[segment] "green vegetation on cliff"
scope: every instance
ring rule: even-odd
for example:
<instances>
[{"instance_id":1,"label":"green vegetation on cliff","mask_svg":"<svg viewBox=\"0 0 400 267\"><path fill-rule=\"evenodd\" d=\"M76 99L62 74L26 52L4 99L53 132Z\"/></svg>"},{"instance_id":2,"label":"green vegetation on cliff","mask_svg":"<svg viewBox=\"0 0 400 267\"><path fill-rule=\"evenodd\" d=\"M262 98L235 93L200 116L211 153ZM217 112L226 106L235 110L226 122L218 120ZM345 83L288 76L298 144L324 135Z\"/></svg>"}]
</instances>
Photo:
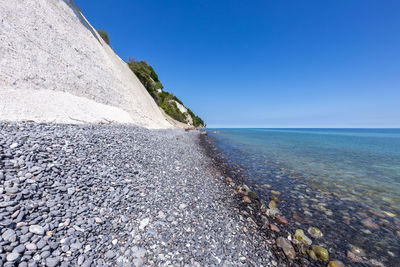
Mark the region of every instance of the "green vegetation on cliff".
<instances>
[{"instance_id":1,"label":"green vegetation on cliff","mask_svg":"<svg viewBox=\"0 0 400 267\"><path fill-rule=\"evenodd\" d=\"M194 114L190 109L186 108L187 112L182 112L178 107L177 103L183 106L183 104L177 97L170 93L162 90L164 88L157 75L153 68L144 61L136 61L135 59L129 58L128 65L138 78L156 102L165 112L168 115L174 119L181 122L186 123L189 121L188 118L189 116L193 122L193 126L197 127L201 127L205 126L204 121L199 117Z\"/></svg>"},{"instance_id":2,"label":"green vegetation on cliff","mask_svg":"<svg viewBox=\"0 0 400 267\"><path fill-rule=\"evenodd\" d=\"M99 29L97 31L98 33L105 42L109 45L110 45L109 37L107 32L103 30Z\"/></svg>"}]
</instances>

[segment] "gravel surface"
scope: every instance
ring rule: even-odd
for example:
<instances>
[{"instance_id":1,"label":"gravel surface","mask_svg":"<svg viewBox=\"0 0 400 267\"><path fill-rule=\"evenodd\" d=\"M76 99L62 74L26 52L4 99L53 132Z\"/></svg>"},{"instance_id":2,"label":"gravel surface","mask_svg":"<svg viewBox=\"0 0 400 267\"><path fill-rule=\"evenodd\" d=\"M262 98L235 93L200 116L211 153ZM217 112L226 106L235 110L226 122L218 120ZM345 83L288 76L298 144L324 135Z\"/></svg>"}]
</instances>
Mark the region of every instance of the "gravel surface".
<instances>
[{"instance_id":1,"label":"gravel surface","mask_svg":"<svg viewBox=\"0 0 400 267\"><path fill-rule=\"evenodd\" d=\"M175 266L212 265L224 266L237 265L274 266L278 263L271 249L272 245L259 231L257 225L241 211L232 186L225 182L225 177L212 165L212 161L199 144L199 133L179 130L150 130L134 126L118 125L77 125L18 123L4 123L0 127L0 265L9 266L130 266L153 265L160 266L171 265Z\"/></svg>"}]
</instances>

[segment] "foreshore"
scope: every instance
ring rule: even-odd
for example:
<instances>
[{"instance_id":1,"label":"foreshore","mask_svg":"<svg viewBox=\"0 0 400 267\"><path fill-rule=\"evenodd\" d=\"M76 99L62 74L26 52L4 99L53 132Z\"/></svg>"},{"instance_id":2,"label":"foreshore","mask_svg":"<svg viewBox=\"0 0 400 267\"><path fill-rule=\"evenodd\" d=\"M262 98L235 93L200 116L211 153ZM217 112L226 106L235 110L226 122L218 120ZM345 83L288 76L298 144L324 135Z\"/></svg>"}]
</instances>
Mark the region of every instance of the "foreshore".
<instances>
[{"instance_id":1,"label":"foreshore","mask_svg":"<svg viewBox=\"0 0 400 267\"><path fill-rule=\"evenodd\" d=\"M276 257L276 249L273 239L261 232L255 205L242 202L242 196L236 191L235 176L230 182L229 171L215 158L211 157L212 151L205 146L198 131L186 132L180 129L153 130L127 125L79 125L0 122L0 129L0 223L2 227L0 242L0 266L152 266L209 266L213 265L224 266L241 265L272 266L292 264L283 257Z\"/></svg>"}]
</instances>

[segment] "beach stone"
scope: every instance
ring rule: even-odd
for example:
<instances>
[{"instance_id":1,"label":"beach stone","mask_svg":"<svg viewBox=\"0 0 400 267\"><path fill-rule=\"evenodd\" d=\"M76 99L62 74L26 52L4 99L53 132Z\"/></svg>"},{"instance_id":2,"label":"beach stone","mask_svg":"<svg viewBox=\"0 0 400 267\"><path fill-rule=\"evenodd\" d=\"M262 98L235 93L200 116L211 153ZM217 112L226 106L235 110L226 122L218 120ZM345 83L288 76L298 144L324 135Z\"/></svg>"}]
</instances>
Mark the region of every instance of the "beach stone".
<instances>
[{"instance_id":1,"label":"beach stone","mask_svg":"<svg viewBox=\"0 0 400 267\"><path fill-rule=\"evenodd\" d=\"M42 235L40 236L44 235L44 230L42 226L38 225L32 225L29 227L29 231L32 233L39 235Z\"/></svg>"},{"instance_id":2,"label":"beach stone","mask_svg":"<svg viewBox=\"0 0 400 267\"><path fill-rule=\"evenodd\" d=\"M106 252L105 256L107 259L111 259L115 257L116 256L115 252L114 252L110 250Z\"/></svg>"},{"instance_id":3,"label":"beach stone","mask_svg":"<svg viewBox=\"0 0 400 267\"><path fill-rule=\"evenodd\" d=\"M2 235L2 238L7 241L10 242L15 242L17 237L15 231L11 229L7 229Z\"/></svg>"},{"instance_id":4,"label":"beach stone","mask_svg":"<svg viewBox=\"0 0 400 267\"><path fill-rule=\"evenodd\" d=\"M181 204L180 204L178 208L181 210L185 209L187 206L187 205L183 203Z\"/></svg>"},{"instance_id":5,"label":"beach stone","mask_svg":"<svg viewBox=\"0 0 400 267\"><path fill-rule=\"evenodd\" d=\"M336 260L335 261L331 261L328 263L328 267L345 267L345 264L344 266L343 262Z\"/></svg>"},{"instance_id":6,"label":"beach stone","mask_svg":"<svg viewBox=\"0 0 400 267\"><path fill-rule=\"evenodd\" d=\"M149 218L145 218L141 220L139 228L140 229L142 230L149 224L150 220Z\"/></svg>"},{"instance_id":7,"label":"beach stone","mask_svg":"<svg viewBox=\"0 0 400 267\"><path fill-rule=\"evenodd\" d=\"M311 236L312 237L316 239L322 238L323 234L322 233L318 228L314 227L309 227L308 230L308 232Z\"/></svg>"},{"instance_id":8,"label":"beach stone","mask_svg":"<svg viewBox=\"0 0 400 267\"><path fill-rule=\"evenodd\" d=\"M293 237L298 241L307 245L311 245L312 244L312 240L304 234L303 230L299 229L297 229Z\"/></svg>"},{"instance_id":9,"label":"beach stone","mask_svg":"<svg viewBox=\"0 0 400 267\"><path fill-rule=\"evenodd\" d=\"M270 193L275 195L279 195L282 193L278 192L280 191L270 190Z\"/></svg>"},{"instance_id":10,"label":"beach stone","mask_svg":"<svg viewBox=\"0 0 400 267\"><path fill-rule=\"evenodd\" d=\"M36 250L37 248L36 244L32 243L29 243L25 245L26 249L29 250Z\"/></svg>"},{"instance_id":11,"label":"beach stone","mask_svg":"<svg viewBox=\"0 0 400 267\"><path fill-rule=\"evenodd\" d=\"M226 177L225 180L227 183L232 183L233 182L232 178L228 177Z\"/></svg>"},{"instance_id":12,"label":"beach stone","mask_svg":"<svg viewBox=\"0 0 400 267\"><path fill-rule=\"evenodd\" d=\"M48 257L50 258L46 258L46 266L49 267L54 267L58 265L59 263L59 259L56 257Z\"/></svg>"},{"instance_id":13,"label":"beach stone","mask_svg":"<svg viewBox=\"0 0 400 267\"><path fill-rule=\"evenodd\" d=\"M276 243L278 247L282 248L286 256L292 259L293 259L296 257L296 253L290 241L285 238L281 237L279 237L278 239L277 237Z\"/></svg>"},{"instance_id":14,"label":"beach stone","mask_svg":"<svg viewBox=\"0 0 400 267\"><path fill-rule=\"evenodd\" d=\"M18 143L12 143L10 146L11 149L17 148L18 147Z\"/></svg>"},{"instance_id":15,"label":"beach stone","mask_svg":"<svg viewBox=\"0 0 400 267\"><path fill-rule=\"evenodd\" d=\"M20 254L15 252L13 252L8 254L7 254L6 258L8 262L13 262L17 261L20 257Z\"/></svg>"},{"instance_id":16,"label":"beach stone","mask_svg":"<svg viewBox=\"0 0 400 267\"><path fill-rule=\"evenodd\" d=\"M13 250L13 252L15 252L21 254L24 252L26 248L25 247L22 243L21 245L16 246Z\"/></svg>"},{"instance_id":17,"label":"beach stone","mask_svg":"<svg viewBox=\"0 0 400 267\"><path fill-rule=\"evenodd\" d=\"M313 245L312 248L312 250L315 254L318 259L322 261L329 261L329 255L328 251L324 248L320 246Z\"/></svg>"}]
</instances>

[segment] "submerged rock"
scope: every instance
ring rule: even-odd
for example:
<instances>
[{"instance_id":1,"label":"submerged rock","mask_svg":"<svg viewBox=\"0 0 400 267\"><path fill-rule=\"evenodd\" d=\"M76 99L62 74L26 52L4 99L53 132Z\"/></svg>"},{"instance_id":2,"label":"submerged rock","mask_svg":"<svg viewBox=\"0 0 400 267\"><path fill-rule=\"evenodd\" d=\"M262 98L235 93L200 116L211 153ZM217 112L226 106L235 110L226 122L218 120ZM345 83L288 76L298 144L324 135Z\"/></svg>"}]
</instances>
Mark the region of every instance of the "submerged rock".
<instances>
[{"instance_id":1,"label":"submerged rock","mask_svg":"<svg viewBox=\"0 0 400 267\"><path fill-rule=\"evenodd\" d=\"M257 194L253 191L250 191L248 195L251 199L258 199L258 198Z\"/></svg>"},{"instance_id":2,"label":"submerged rock","mask_svg":"<svg viewBox=\"0 0 400 267\"><path fill-rule=\"evenodd\" d=\"M275 217L278 222L282 224L288 224L288 222L285 218L280 216L277 216Z\"/></svg>"},{"instance_id":3,"label":"submerged rock","mask_svg":"<svg viewBox=\"0 0 400 267\"><path fill-rule=\"evenodd\" d=\"M243 202L247 203L251 203L251 199L247 196L243 196Z\"/></svg>"},{"instance_id":4,"label":"submerged rock","mask_svg":"<svg viewBox=\"0 0 400 267\"><path fill-rule=\"evenodd\" d=\"M297 243L296 245L300 253L305 256L307 255L307 250L308 246L302 243Z\"/></svg>"},{"instance_id":5,"label":"submerged rock","mask_svg":"<svg viewBox=\"0 0 400 267\"><path fill-rule=\"evenodd\" d=\"M277 209L267 209L265 213L266 215L272 218L273 218L279 213Z\"/></svg>"},{"instance_id":6,"label":"submerged rock","mask_svg":"<svg viewBox=\"0 0 400 267\"><path fill-rule=\"evenodd\" d=\"M238 187L239 193L240 193L247 196L250 192L251 191L249 187L246 185L244 184Z\"/></svg>"},{"instance_id":7,"label":"submerged rock","mask_svg":"<svg viewBox=\"0 0 400 267\"><path fill-rule=\"evenodd\" d=\"M271 230L276 232L280 232L280 229L274 224L270 224L270 226Z\"/></svg>"},{"instance_id":8,"label":"submerged rock","mask_svg":"<svg viewBox=\"0 0 400 267\"><path fill-rule=\"evenodd\" d=\"M360 257L366 256L365 251L362 249L354 245L350 245L351 252L358 256L362 256Z\"/></svg>"},{"instance_id":9,"label":"submerged rock","mask_svg":"<svg viewBox=\"0 0 400 267\"><path fill-rule=\"evenodd\" d=\"M267 217L262 215L261 218L262 224L263 222L263 227L267 227L269 225L269 221Z\"/></svg>"},{"instance_id":10,"label":"submerged rock","mask_svg":"<svg viewBox=\"0 0 400 267\"><path fill-rule=\"evenodd\" d=\"M361 262L363 261L361 257L356 255L352 252L351 251L347 251L347 256L350 261L355 262Z\"/></svg>"},{"instance_id":11,"label":"submerged rock","mask_svg":"<svg viewBox=\"0 0 400 267\"><path fill-rule=\"evenodd\" d=\"M275 195L279 195L282 193L278 192L280 191L270 190L270 193Z\"/></svg>"},{"instance_id":12,"label":"submerged rock","mask_svg":"<svg viewBox=\"0 0 400 267\"><path fill-rule=\"evenodd\" d=\"M292 259L293 259L296 257L296 253L290 241L285 238L281 237L279 237L278 239L277 237L276 243L278 247L282 248L286 256Z\"/></svg>"},{"instance_id":13,"label":"submerged rock","mask_svg":"<svg viewBox=\"0 0 400 267\"><path fill-rule=\"evenodd\" d=\"M269 206L270 209L276 209L277 206L275 201L270 201L268 206Z\"/></svg>"},{"instance_id":14,"label":"submerged rock","mask_svg":"<svg viewBox=\"0 0 400 267\"><path fill-rule=\"evenodd\" d=\"M342 263L344 262L338 261L334 260L336 261L330 261L328 265L328 267L344 267L346 266Z\"/></svg>"},{"instance_id":15,"label":"submerged rock","mask_svg":"<svg viewBox=\"0 0 400 267\"><path fill-rule=\"evenodd\" d=\"M361 221L361 223L367 227L371 228L372 229L379 229L379 225L378 225L374 222L373 222L371 218L368 218Z\"/></svg>"},{"instance_id":16,"label":"submerged rock","mask_svg":"<svg viewBox=\"0 0 400 267\"><path fill-rule=\"evenodd\" d=\"M324 248L319 246L313 245L312 248L312 250L315 254L318 259L322 261L329 261L329 255L328 251Z\"/></svg>"},{"instance_id":17,"label":"submerged rock","mask_svg":"<svg viewBox=\"0 0 400 267\"><path fill-rule=\"evenodd\" d=\"M298 242L303 243L307 245L311 245L312 244L312 240L304 234L303 230L299 229L297 229L294 235L294 237Z\"/></svg>"},{"instance_id":18,"label":"submerged rock","mask_svg":"<svg viewBox=\"0 0 400 267\"><path fill-rule=\"evenodd\" d=\"M318 260L317 256L316 256L314 251L312 250L308 250L307 253L310 258L314 260Z\"/></svg>"},{"instance_id":19,"label":"submerged rock","mask_svg":"<svg viewBox=\"0 0 400 267\"><path fill-rule=\"evenodd\" d=\"M279 201L278 197L277 197L273 195L272 194L269 198L269 199L274 201L277 202Z\"/></svg>"},{"instance_id":20,"label":"submerged rock","mask_svg":"<svg viewBox=\"0 0 400 267\"><path fill-rule=\"evenodd\" d=\"M308 232L313 238L318 239L322 237L323 235L322 233L318 228L314 227L309 227L308 230Z\"/></svg>"}]
</instances>

